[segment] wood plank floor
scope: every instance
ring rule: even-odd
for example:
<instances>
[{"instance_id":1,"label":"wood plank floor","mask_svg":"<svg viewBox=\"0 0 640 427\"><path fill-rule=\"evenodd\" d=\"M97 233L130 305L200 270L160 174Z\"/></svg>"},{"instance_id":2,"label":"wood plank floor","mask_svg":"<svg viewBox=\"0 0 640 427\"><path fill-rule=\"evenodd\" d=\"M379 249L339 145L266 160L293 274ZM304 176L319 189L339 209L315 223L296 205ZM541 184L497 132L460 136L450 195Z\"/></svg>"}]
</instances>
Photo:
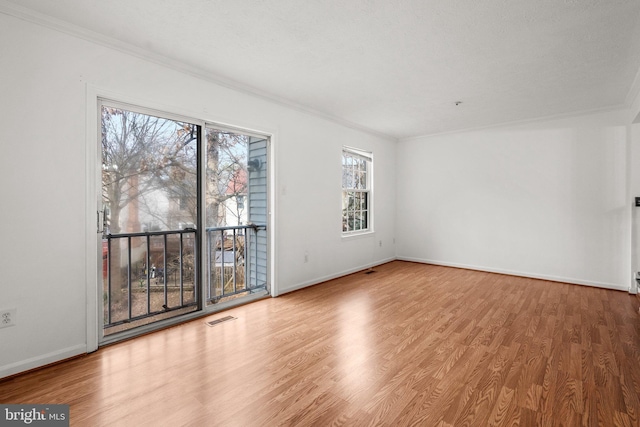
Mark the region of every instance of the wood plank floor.
<instances>
[{"instance_id":1,"label":"wood plank floor","mask_svg":"<svg viewBox=\"0 0 640 427\"><path fill-rule=\"evenodd\" d=\"M0 382L0 403L70 403L71 426L269 426L284 425L491 426L496 425L547 426L640 426L640 320L637 297L622 292L443 267L396 261L376 268L375 274L355 274L273 299L267 299L99 350L86 356ZM209 328L204 322L230 315L237 318Z\"/></svg>"}]
</instances>

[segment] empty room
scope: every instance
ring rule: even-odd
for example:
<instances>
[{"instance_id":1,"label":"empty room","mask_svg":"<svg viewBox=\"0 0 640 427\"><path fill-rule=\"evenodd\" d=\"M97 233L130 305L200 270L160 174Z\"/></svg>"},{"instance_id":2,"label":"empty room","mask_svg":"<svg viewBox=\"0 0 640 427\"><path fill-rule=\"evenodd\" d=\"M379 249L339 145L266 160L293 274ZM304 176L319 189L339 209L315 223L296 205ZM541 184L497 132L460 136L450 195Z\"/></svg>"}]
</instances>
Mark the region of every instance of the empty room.
<instances>
[{"instance_id":1,"label":"empty room","mask_svg":"<svg viewBox=\"0 0 640 427\"><path fill-rule=\"evenodd\" d=\"M0 425L144 426L407 425L419 426L556 425L640 426L640 7L638 0L448 2L444 1L294 1L0 0Z\"/></svg>"}]
</instances>

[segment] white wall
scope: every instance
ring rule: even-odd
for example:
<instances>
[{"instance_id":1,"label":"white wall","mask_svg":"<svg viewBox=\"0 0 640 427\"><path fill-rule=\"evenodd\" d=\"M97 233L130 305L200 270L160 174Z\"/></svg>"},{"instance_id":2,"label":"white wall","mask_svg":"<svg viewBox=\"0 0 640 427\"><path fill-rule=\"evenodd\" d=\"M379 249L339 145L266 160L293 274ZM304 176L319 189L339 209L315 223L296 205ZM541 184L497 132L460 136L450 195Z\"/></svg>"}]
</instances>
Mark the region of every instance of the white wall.
<instances>
[{"instance_id":1,"label":"white wall","mask_svg":"<svg viewBox=\"0 0 640 427\"><path fill-rule=\"evenodd\" d=\"M628 163L629 167L629 198L632 202L631 213L631 231L630 235L632 283L631 289L632 293L637 293L638 289L638 284L635 280L635 272L640 272L640 207L636 207L634 201L636 197L640 197L640 123L630 125L628 134L629 146L629 159Z\"/></svg>"},{"instance_id":2,"label":"white wall","mask_svg":"<svg viewBox=\"0 0 640 427\"><path fill-rule=\"evenodd\" d=\"M5 15L0 14L0 141L3 149L0 158L0 308L17 308L17 326L0 330L0 377L84 352L87 346L86 326L93 313L86 313L86 301L94 296L87 293L86 242L92 240L92 201L87 200L86 181L91 178L85 169L94 131L87 128L87 113L96 109L89 93L121 94L123 100L138 100L143 106L160 107L170 112L190 114L197 118L274 133L276 185L274 189L276 221L275 236L275 289L281 293L394 258L395 250L392 241L395 231L395 142L369 134L242 92L230 89L166 67L59 32ZM341 239L341 145L347 145L373 151L375 158L375 234L349 240ZM308 251L310 261L304 262L304 251Z\"/></svg>"},{"instance_id":3,"label":"white wall","mask_svg":"<svg viewBox=\"0 0 640 427\"><path fill-rule=\"evenodd\" d=\"M627 135L628 111L614 111L475 131L405 140L398 143L398 223L397 256L406 259L621 289L628 290L630 282L630 202L627 189Z\"/></svg>"},{"instance_id":4,"label":"white wall","mask_svg":"<svg viewBox=\"0 0 640 427\"><path fill-rule=\"evenodd\" d=\"M637 93L635 99L631 104L628 131L628 147L629 156L628 163L629 191L629 199L634 201L635 197L640 197L640 93ZM631 267L633 274L631 290L634 294L638 292L638 284L635 278L635 273L640 271L640 208L634 205L631 209L632 226L631 229ZM640 72L637 77L640 77Z\"/></svg>"}]
</instances>

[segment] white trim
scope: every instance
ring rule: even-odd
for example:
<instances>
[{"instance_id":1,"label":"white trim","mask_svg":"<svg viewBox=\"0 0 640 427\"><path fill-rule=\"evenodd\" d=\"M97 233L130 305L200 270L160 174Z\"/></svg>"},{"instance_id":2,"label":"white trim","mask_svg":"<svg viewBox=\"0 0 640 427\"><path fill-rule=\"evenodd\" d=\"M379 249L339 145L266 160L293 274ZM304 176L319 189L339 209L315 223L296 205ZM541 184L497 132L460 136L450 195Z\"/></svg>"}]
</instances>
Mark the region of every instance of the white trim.
<instances>
[{"instance_id":1,"label":"white trim","mask_svg":"<svg viewBox=\"0 0 640 427\"><path fill-rule=\"evenodd\" d=\"M197 118L174 113L169 111L164 111L160 109L146 107L142 105L134 104L127 102L122 102L115 99L99 96L98 96L97 101L100 107L105 106L117 109L129 111L135 113L178 122L182 122L200 126L204 129L206 121Z\"/></svg>"},{"instance_id":2,"label":"white trim","mask_svg":"<svg viewBox=\"0 0 640 427\"><path fill-rule=\"evenodd\" d=\"M270 136L269 135L255 130L251 130L244 128L216 122L205 121L203 128L205 129L210 129L218 131L234 133L235 134L240 134L252 137L268 140Z\"/></svg>"},{"instance_id":3,"label":"white trim","mask_svg":"<svg viewBox=\"0 0 640 427\"><path fill-rule=\"evenodd\" d=\"M518 271L477 266L464 264L410 257L392 257L361 266L345 270L338 273L332 274L297 284L282 291L282 294L298 290L361 271L393 261L404 261L464 269L484 272L501 274L525 278L531 278L573 285L581 285L627 292L628 288L623 285L585 280L549 275L522 272Z\"/></svg>"},{"instance_id":4,"label":"white trim","mask_svg":"<svg viewBox=\"0 0 640 427\"><path fill-rule=\"evenodd\" d=\"M91 85L86 84L86 127L85 131L86 135L85 147L86 153L85 175L86 219L85 253L86 309L86 353L92 352L98 349L102 319L99 314L101 310L101 293L98 286L101 268L97 267L101 264L97 224L97 213L100 209L98 199L100 178L98 145L99 141L98 110L98 94L96 88Z\"/></svg>"},{"instance_id":5,"label":"white trim","mask_svg":"<svg viewBox=\"0 0 640 427\"><path fill-rule=\"evenodd\" d=\"M54 363L62 361L69 358L81 355L86 354L86 348L85 344L81 344L31 358L6 365L0 367L0 378L2 378L21 373L30 370L38 368Z\"/></svg>"},{"instance_id":6,"label":"white trim","mask_svg":"<svg viewBox=\"0 0 640 427\"><path fill-rule=\"evenodd\" d=\"M354 240L358 238L373 237L371 236L375 235L375 231L367 229L368 230L361 230L349 232L343 232L341 238L341 239L348 240Z\"/></svg>"},{"instance_id":7,"label":"white trim","mask_svg":"<svg viewBox=\"0 0 640 427\"><path fill-rule=\"evenodd\" d=\"M636 280L635 274L634 275L632 272L631 283L628 289L628 293L632 295L634 295L638 294L638 284Z\"/></svg>"},{"instance_id":8,"label":"white trim","mask_svg":"<svg viewBox=\"0 0 640 427\"><path fill-rule=\"evenodd\" d=\"M199 240L198 254L194 254L194 261L199 264L198 273L193 281L199 281L198 285L199 298L195 311L179 317L185 320L192 316L195 318L198 314L207 313L214 309L207 305L207 285L208 281L207 272L208 266L204 261L207 256L207 243L206 220L207 216L206 195L207 189L206 182L207 164L206 141L207 135L206 120L200 128L200 134L197 140L197 152L198 160L196 182L197 187L199 186L200 192L197 196L197 213L195 218L197 231L196 235ZM171 317L169 320L178 323L175 317ZM194 300L196 297L196 287L194 282ZM161 329L164 325L158 323L157 327ZM128 332L134 334L138 334L129 330Z\"/></svg>"},{"instance_id":9,"label":"white trim","mask_svg":"<svg viewBox=\"0 0 640 427\"><path fill-rule=\"evenodd\" d=\"M633 201L634 199L631 191L631 187L633 166L631 162L632 158L632 125L626 125L625 158L625 170L626 189L625 194L628 205L624 212L624 218L630 231L626 237L629 258L628 265L631 272L631 277L628 290L630 294L638 294L638 285L635 279L635 269L638 267L634 261L636 254L635 248L638 244L636 241L636 234L637 226L634 220L634 209L638 209L634 205Z\"/></svg>"},{"instance_id":10,"label":"white trim","mask_svg":"<svg viewBox=\"0 0 640 427\"><path fill-rule=\"evenodd\" d=\"M626 98L625 103L628 107L632 106L638 97L640 97L640 67L635 76Z\"/></svg>"},{"instance_id":11,"label":"white trim","mask_svg":"<svg viewBox=\"0 0 640 427\"><path fill-rule=\"evenodd\" d=\"M571 112L548 115L544 116L498 123L481 126L458 129L447 131L437 132L397 138L397 142L407 142L432 137L458 134L486 130L490 130L505 127L513 127L547 121L558 120L569 118L578 117L592 114L612 112L629 109L625 104L617 104L600 108L590 109Z\"/></svg>"},{"instance_id":12,"label":"white trim","mask_svg":"<svg viewBox=\"0 0 640 427\"><path fill-rule=\"evenodd\" d=\"M335 279L343 277L348 275L369 269L396 260L395 256L390 258L379 260L374 262L349 269L336 273L324 276L300 283L286 289L282 289L281 295L325 282Z\"/></svg>"},{"instance_id":13,"label":"white trim","mask_svg":"<svg viewBox=\"0 0 640 427\"><path fill-rule=\"evenodd\" d=\"M174 104L167 104L140 96L133 96L103 88L93 88L96 97L108 104L115 104L123 108L128 109L146 114L153 114L160 115L165 118L180 121L185 121L211 128L212 126L215 128L237 132L245 132L252 136L267 137L271 138L275 134L275 130L256 125L252 123L245 122L241 119L235 119L213 115L206 111L200 110L192 110L178 106ZM236 124L230 124L230 120Z\"/></svg>"},{"instance_id":14,"label":"white trim","mask_svg":"<svg viewBox=\"0 0 640 427\"><path fill-rule=\"evenodd\" d=\"M639 87L636 92L635 97L630 100L629 113L630 115L629 120L629 124L631 125L640 123L640 70L636 80L637 84Z\"/></svg>"},{"instance_id":15,"label":"white trim","mask_svg":"<svg viewBox=\"0 0 640 427\"><path fill-rule=\"evenodd\" d=\"M436 265L486 272L528 278L538 279L576 285L583 285L614 290L624 291L628 292L628 287L620 284L616 284L600 282L564 277L540 274L510 270L493 268L459 263L455 263L435 260L401 256L396 258L397 260Z\"/></svg>"},{"instance_id":16,"label":"white trim","mask_svg":"<svg viewBox=\"0 0 640 427\"><path fill-rule=\"evenodd\" d=\"M277 167L276 166L277 162L279 145L277 141L278 136L278 132L273 132L268 142L268 157L267 167L268 173L268 185L267 189L268 195L268 217L270 230L268 234L269 244L268 261L270 268L270 292L273 297L277 297L280 292L278 280L278 241L276 231L278 226L279 190L280 181Z\"/></svg>"},{"instance_id":17,"label":"white trim","mask_svg":"<svg viewBox=\"0 0 640 427\"><path fill-rule=\"evenodd\" d=\"M267 286L272 297L278 296L279 292L277 278L277 270L276 266L277 254L276 223L277 213L277 194L276 159L277 157L275 153L277 147L276 140L276 133L271 133L267 141L267 218L268 222L267 239L267 251L268 281Z\"/></svg>"},{"instance_id":18,"label":"white trim","mask_svg":"<svg viewBox=\"0 0 640 427\"><path fill-rule=\"evenodd\" d=\"M353 156L351 157L356 157L360 158L369 162L373 162L373 152L364 150L349 146L343 146L342 148L343 152L347 152Z\"/></svg>"}]
</instances>

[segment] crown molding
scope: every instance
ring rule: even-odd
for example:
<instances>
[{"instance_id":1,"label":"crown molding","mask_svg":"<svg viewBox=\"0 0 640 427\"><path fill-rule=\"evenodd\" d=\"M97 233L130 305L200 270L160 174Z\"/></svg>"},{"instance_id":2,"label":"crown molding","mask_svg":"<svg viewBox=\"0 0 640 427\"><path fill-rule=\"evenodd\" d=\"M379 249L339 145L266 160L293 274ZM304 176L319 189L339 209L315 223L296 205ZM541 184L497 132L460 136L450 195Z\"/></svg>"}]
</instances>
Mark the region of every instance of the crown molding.
<instances>
[{"instance_id":1,"label":"crown molding","mask_svg":"<svg viewBox=\"0 0 640 427\"><path fill-rule=\"evenodd\" d=\"M625 103L628 107L632 107L637 100L640 96L640 67L636 74L633 82L630 88L626 98Z\"/></svg>"},{"instance_id":2,"label":"crown molding","mask_svg":"<svg viewBox=\"0 0 640 427\"><path fill-rule=\"evenodd\" d=\"M624 110L628 110L628 106L625 104L619 104L600 108L577 111L544 116L527 119L492 124L488 125L449 131L399 138L397 142L407 142L427 138L472 132L484 130L488 130L505 127L513 127L527 124L582 116L591 114L604 113Z\"/></svg>"},{"instance_id":3,"label":"crown molding","mask_svg":"<svg viewBox=\"0 0 640 427\"><path fill-rule=\"evenodd\" d=\"M636 74L636 75L632 85L629 91L626 99L626 103L631 110L631 123L640 123L640 68Z\"/></svg>"},{"instance_id":4,"label":"crown molding","mask_svg":"<svg viewBox=\"0 0 640 427\"><path fill-rule=\"evenodd\" d=\"M0 13L84 40L162 66L205 81L255 97L307 114L327 120L343 126L394 142L398 141L397 137L381 132L331 114L301 104L249 85L216 74L201 68L185 64L172 58L149 51L128 43L38 12L5 0L0 0Z\"/></svg>"}]
</instances>

